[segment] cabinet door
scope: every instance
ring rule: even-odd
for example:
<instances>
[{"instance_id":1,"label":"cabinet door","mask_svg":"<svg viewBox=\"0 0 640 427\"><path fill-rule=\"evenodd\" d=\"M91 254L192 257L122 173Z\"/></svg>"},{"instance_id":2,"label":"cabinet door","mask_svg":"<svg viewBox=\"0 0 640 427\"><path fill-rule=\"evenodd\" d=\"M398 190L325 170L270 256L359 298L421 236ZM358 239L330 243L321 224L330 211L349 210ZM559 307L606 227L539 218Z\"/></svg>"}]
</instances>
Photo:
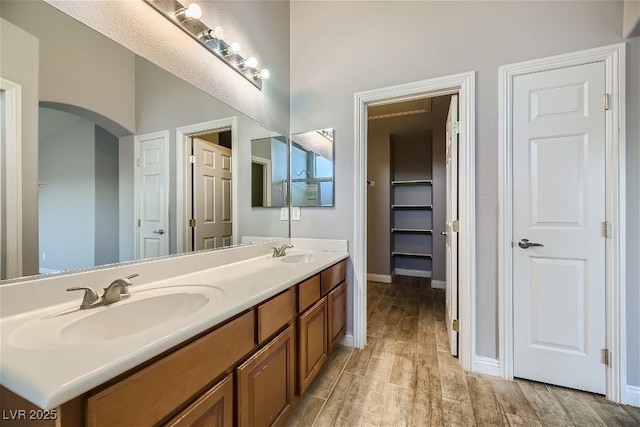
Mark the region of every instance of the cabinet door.
<instances>
[{"instance_id":1,"label":"cabinet door","mask_svg":"<svg viewBox=\"0 0 640 427\"><path fill-rule=\"evenodd\" d=\"M313 381L326 361L329 353L328 342L328 321L327 298L323 298L310 309L299 317L298 323L299 345L299 392L301 396L304 393Z\"/></svg>"},{"instance_id":2,"label":"cabinet door","mask_svg":"<svg viewBox=\"0 0 640 427\"><path fill-rule=\"evenodd\" d=\"M346 281L343 281L340 285L328 294L329 322L329 336L330 354L339 343L346 331Z\"/></svg>"},{"instance_id":3,"label":"cabinet door","mask_svg":"<svg viewBox=\"0 0 640 427\"><path fill-rule=\"evenodd\" d=\"M232 427L233 423L233 376L231 373L173 419L167 423L166 427Z\"/></svg>"},{"instance_id":4,"label":"cabinet door","mask_svg":"<svg viewBox=\"0 0 640 427\"><path fill-rule=\"evenodd\" d=\"M284 424L292 409L292 400L294 396L295 376L295 337L293 324L275 338L237 369L237 388L238 426L279 426Z\"/></svg>"}]
</instances>

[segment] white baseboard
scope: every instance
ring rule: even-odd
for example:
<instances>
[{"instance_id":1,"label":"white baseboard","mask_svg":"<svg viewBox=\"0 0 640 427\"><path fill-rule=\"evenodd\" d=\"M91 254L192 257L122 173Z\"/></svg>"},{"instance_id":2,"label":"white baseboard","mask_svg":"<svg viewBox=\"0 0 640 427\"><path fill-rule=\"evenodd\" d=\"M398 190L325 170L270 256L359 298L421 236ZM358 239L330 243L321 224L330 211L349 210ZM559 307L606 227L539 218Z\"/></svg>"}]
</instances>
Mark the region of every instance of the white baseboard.
<instances>
[{"instance_id":1,"label":"white baseboard","mask_svg":"<svg viewBox=\"0 0 640 427\"><path fill-rule=\"evenodd\" d=\"M431 288L440 289L446 289L446 282L444 281L436 280L432 280L431 283Z\"/></svg>"},{"instance_id":2,"label":"white baseboard","mask_svg":"<svg viewBox=\"0 0 640 427\"><path fill-rule=\"evenodd\" d=\"M432 272L430 271L418 270L407 269L397 268L393 271L393 276L404 276L419 277L430 278L432 274Z\"/></svg>"},{"instance_id":3,"label":"white baseboard","mask_svg":"<svg viewBox=\"0 0 640 427\"><path fill-rule=\"evenodd\" d=\"M390 275L386 275L370 273L367 273L367 280L370 281L378 282L383 283L392 283L392 276Z\"/></svg>"},{"instance_id":4,"label":"white baseboard","mask_svg":"<svg viewBox=\"0 0 640 427\"><path fill-rule=\"evenodd\" d=\"M340 344L347 347L354 347L354 338L353 334L346 334L341 341Z\"/></svg>"},{"instance_id":5,"label":"white baseboard","mask_svg":"<svg viewBox=\"0 0 640 427\"><path fill-rule=\"evenodd\" d=\"M625 404L633 406L640 407L640 386L626 385L624 389L623 395L621 400L623 404Z\"/></svg>"},{"instance_id":6,"label":"white baseboard","mask_svg":"<svg viewBox=\"0 0 640 427\"><path fill-rule=\"evenodd\" d=\"M500 361L497 359L485 357L483 356L475 355L473 361L473 371L476 372L488 375L501 377L502 375L500 365Z\"/></svg>"}]
</instances>

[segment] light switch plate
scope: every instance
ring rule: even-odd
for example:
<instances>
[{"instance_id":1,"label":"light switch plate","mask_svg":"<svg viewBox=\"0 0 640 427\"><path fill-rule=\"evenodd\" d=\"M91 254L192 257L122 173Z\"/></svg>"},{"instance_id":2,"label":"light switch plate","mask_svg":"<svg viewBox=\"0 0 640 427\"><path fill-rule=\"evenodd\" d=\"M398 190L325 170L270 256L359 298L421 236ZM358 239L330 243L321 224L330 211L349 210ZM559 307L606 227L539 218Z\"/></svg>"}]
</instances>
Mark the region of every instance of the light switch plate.
<instances>
[{"instance_id":1,"label":"light switch plate","mask_svg":"<svg viewBox=\"0 0 640 427\"><path fill-rule=\"evenodd\" d=\"M283 221L287 221L289 218L289 208L287 207L282 207L280 213L280 220Z\"/></svg>"},{"instance_id":2,"label":"light switch plate","mask_svg":"<svg viewBox=\"0 0 640 427\"><path fill-rule=\"evenodd\" d=\"M300 221L301 219L301 212L300 207L291 207L291 217L292 221Z\"/></svg>"}]
</instances>

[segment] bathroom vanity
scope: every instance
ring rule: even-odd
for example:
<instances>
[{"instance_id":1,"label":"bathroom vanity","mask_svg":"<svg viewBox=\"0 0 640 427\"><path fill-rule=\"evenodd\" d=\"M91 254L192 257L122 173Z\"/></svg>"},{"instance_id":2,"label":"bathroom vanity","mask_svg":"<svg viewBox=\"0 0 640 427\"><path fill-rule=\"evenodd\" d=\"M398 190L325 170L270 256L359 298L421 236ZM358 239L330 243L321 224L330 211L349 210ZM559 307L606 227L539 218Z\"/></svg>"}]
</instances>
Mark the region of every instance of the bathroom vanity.
<instances>
[{"instance_id":1,"label":"bathroom vanity","mask_svg":"<svg viewBox=\"0 0 640 427\"><path fill-rule=\"evenodd\" d=\"M346 251L323 251L303 250L296 248L283 257L263 255L131 287L131 300L141 311L139 324L143 324L147 301L172 295L169 300L188 314L147 328L136 326L128 333L125 312L117 313L124 323L115 322L112 327L125 329L112 337L74 336L74 343L66 336L69 326L53 331L54 341L28 346L18 337L33 323L70 313L68 303L2 319L2 384L23 397L3 389L3 425L25 425L26 420L35 425L86 426L204 425L209 426L276 426L284 423L346 332ZM126 299L109 307L82 311L102 310L106 312L133 303ZM81 313L80 324L92 316L107 316ZM199 286L219 289L212 294L201 290ZM37 404L32 415L27 400ZM24 366L29 363L42 363L37 368ZM259 248L251 247L250 251L259 252ZM154 305L156 311L165 309Z\"/></svg>"}]
</instances>

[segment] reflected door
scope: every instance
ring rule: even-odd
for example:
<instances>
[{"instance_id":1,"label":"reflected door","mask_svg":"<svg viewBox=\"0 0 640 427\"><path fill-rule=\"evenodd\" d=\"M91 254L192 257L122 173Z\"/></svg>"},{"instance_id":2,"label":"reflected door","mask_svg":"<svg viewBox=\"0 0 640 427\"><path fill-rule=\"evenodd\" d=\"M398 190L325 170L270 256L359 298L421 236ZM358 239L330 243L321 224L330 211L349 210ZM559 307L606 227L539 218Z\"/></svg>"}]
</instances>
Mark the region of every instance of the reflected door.
<instances>
[{"instance_id":1,"label":"reflected door","mask_svg":"<svg viewBox=\"0 0 640 427\"><path fill-rule=\"evenodd\" d=\"M449 337L451 355L458 356L458 333L452 322L458 318L458 233L455 229L454 223L458 218L458 133L456 128L458 123L458 95L452 95L446 125L446 232L446 291L446 324Z\"/></svg>"},{"instance_id":2,"label":"reflected door","mask_svg":"<svg viewBox=\"0 0 640 427\"><path fill-rule=\"evenodd\" d=\"M160 256L169 255L168 214L168 184L167 180L168 168L168 146L169 135L167 131L143 135L136 137L137 154L138 233L136 258L141 259Z\"/></svg>"},{"instance_id":3,"label":"reflected door","mask_svg":"<svg viewBox=\"0 0 640 427\"><path fill-rule=\"evenodd\" d=\"M228 246L232 245L232 182L231 167L232 153L231 149L219 145L199 138L193 138L194 157L193 170L193 204L195 224L194 233L194 250L210 249Z\"/></svg>"},{"instance_id":4,"label":"reflected door","mask_svg":"<svg viewBox=\"0 0 640 427\"><path fill-rule=\"evenodd\" d=\"M601 62L514 77L513 125L514 277L514 376L605 394L605 366L602 362L601 350L605 348L605 239L603 232L605 217L605 113L602 100L605 93L605 63Z\"/></svg>"}]
</instances>

